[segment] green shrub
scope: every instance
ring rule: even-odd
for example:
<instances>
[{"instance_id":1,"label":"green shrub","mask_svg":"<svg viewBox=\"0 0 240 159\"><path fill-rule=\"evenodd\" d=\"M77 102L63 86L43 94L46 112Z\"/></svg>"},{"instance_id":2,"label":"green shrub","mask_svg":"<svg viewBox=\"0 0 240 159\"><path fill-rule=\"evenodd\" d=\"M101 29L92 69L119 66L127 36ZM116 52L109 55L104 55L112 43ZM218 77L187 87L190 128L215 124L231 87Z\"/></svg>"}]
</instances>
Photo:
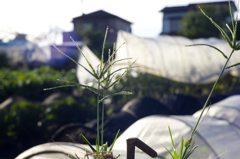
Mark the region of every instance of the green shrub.
<instances>
[{"instance_id":1,"label":"green shrub","mask_svg":"<svg viewBox=\"0 0 240 159\"><path fill-rule=\"evenodd\" d=\"M58 71L53 69L49 67L41 67L30 70L13 70L6 68L1 68L0 71L0 103L4 100L10 96L14 94L19 95L25 98L36 101L41 101L45 99L48 95L54 92L54 90L51 92L47 91L43 91L44 88L57 86L58 84L56 79L59 79L73 81L77 82L76 74L76 70L72 70L67 72L63 70L62 71ZM70 87L66 87L68 88L64 88L61 90L67 92L71 93L73 89Z\"/></svg>"},{"instance_id":2,"label":"green shrub","mask_svg":"<svg viewBox=\"0 0 240 159\"><path fill-rule=\"evenodd\" d=\"M88 91L83 90L85 95L81 97L77 98L70 96L58 101L48 105L42 105L38 103L27 102L25 101L17 102L5 109L0 109L0 148L7 144L9 146L12 148L24 150L31 147L42 143L47 142L50 137L57 129L66 124L73 123L84 123L95 118L96 112L95 113L96 105L96 95ZM2 152L1 148L0 153Z\"/></svg>"}]
</instances>

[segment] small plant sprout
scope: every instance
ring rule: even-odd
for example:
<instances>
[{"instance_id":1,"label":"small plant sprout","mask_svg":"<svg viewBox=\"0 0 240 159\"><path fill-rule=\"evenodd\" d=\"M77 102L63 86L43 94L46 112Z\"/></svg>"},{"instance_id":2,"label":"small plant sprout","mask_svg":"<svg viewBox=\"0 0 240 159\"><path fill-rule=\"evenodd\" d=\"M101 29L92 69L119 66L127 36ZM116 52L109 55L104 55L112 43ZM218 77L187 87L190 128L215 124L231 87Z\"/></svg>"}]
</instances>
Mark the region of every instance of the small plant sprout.
<instances>
[{"instance_id":1,"label":"small plant sprout","mask_svg":"<svg viewBox=\"0 0 240 159\"><path fill-rule=\"evenodd\" d=\"M195 133L199 125L199 123L206 108L209 102L210 97L211 97L213 92L215 88L225 69L240 65L240 63L235 64L227 67L227 65L230 59L235 51L240 50L240 42L236 42L237 36L236 38L237 32L237 25L238 15L236 15L236 19L234 24L234 22L232 14L230 0L229 3L229 9L232 22L232 29L227 25L226 25L228 29L229 29L232 36L232 40L230 40L230 39L226 33L219 25L215 23L213 19L207 15L205 13L199 6L199 8L204 15L205 16L211 21L220 32L221 34L229 45L232 50L229 56L229 57L220 50L217 48L211 45L206 44L202 44L188 45L189 46L200 46L198 45L206 46L210 47L216 50L223 55L224 58L226 58L226 61L218 77L213 86L205 103L202 110L200 115L197 121L195 126L192 131L190 137L185 143L185 149L183 153L182 154L183 148L183 143L184 141L182 137L180 151L178 157L177 154L174 143L173 141L171 131L169 126L169 132L171 137L173 149L173 154L165 147L173 159L187 159L193 152L197 147L196 145L195 147L195 142L192 143L192 140ZM238 7L239 5L239 0L238 2ZM203 118L201 122L205 119ZM237 11L238 13L238 9L237 7Z\"/></svg>"},{"instance_id":2,"label":"small plant sprout","mask_svg":"<svg viewBox=\"0 0 240 159\"><path fill-rule=\"evenodd\" d=\"M101 61L100 63L95 70L82 51L78 46L75 41L71 38L74 43L81 54L82 56L87 62L90 69L88 69L84 66L77 62L57 48L54 44L54 46L58 51L78 65L84 68L88 73L94 77L95 81L91 81L90 83L95 84L97 84L97 88L90 86L77 83L75 83L68 81L58 80L68 83L67 85L44 89L45 90L49 90L64 87L70 87L74 86L83 87L97 94L97 132L96 147L95 149L83 134L81 134L81 136L89 146L91 149L93 153L97 153L101 152L102 156L105 152L107 152L108 145L107 141L104 145L104 140L103 136L104 130L103 126L104 118L104 101L107 99L116 95L130 95L133 93L124 91L110 94L107 94L109 89L117 84L117 83L125 74L129 69L133 68L133 66L136 61L136 60L128 67L124 67L119 69L112 72L112 67L117 63L124 60L128 60L132 58L127 58L115 61L114 62L114 58L113 58L117 51L122 45L119 48L115 49L115 45L114 43L112 55L110 50L108 52L108 59L104 64L104 51L105 45L108 29L108 27L107 27L104 39L102 50ZM99 118L99 110L100 104L102 101L102 120L101 137L101 141L100 142L100 137ZM120 130L119 130L116 135L114 140L111 146L110 147L109 151L111 151L113 147L118 135ZM125 70L124 71L121 75L114 78L116 73L117 73L121 70ZM99 98L102 97L101 99Z\"/></svg>"}]
</instances>

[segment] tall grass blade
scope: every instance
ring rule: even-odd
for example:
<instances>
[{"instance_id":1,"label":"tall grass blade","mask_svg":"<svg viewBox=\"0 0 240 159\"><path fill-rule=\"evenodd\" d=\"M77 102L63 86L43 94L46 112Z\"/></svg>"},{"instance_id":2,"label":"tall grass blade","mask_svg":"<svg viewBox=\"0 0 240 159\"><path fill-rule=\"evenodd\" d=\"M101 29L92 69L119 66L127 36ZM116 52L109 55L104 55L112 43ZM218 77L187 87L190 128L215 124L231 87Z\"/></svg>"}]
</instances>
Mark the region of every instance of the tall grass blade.
<instances>
[{"instance_id":1,"label":"tall grass blade","mask_svg":"<svg viewBox=\"0 0 240 159\"><path fill-rule=\"evenodd\" d=\"M119 46L116 50L113 50L113 52L111 56L108 58L112 59L113 59L113 58L116 53L125 43L125 42Z\"/></svg>"},{"instance_id":2,"label":"tall grass blade","mask_svg":"<svg viewBox=\"0 0 240 159\"><path fill-rule=\"evenodd\" d=\"M103 144L100 150L100 152L106 152L107 151L108 143L107 141L105 144Z\"/></svg>"},{"instance_id":3,"label":"tall grass blade","mask_svg":"<svg viewBox=\"0 0 240 159\"><path fill-rule=\"evenodd\" d=\"M123 67L121 68L117 70L116 70L110 74L111 76L117 72L123 70L129 69L129 67ZM135 67L130 67L133 68L137 68Z\"/></svg>"},{"instance_id":4,"label":"tall grass blade","mask_svg":"<svg viewBox=\"0 0 240 159\"><path fill-rule=\"evenodd\" d=\"M230 32L232 36L232 40L234 38L234 34L228 24L226 24L226 25Z\"/></svg>"},{"instance_id":5,"label":"tall grass blade","mask_svg":"<svg viewBox=\"0 0 240 159\"><path fill-rule=\"evenodd\" d=\"M216 26L221 33L224 38L228 43L231 48L233 48L231 41L223 29L217 24L211 19L213 18L208 17L203 10L199 7L199 8L204 15Z\"/></svg>"},{"instance_id":6,"label":"tall grass blade","mask_svg":"<svg viewBox=\"0 0 240 159\"><path fill-rule=\"evenodd\" d=\"M82 133L81 136L91 149L93 152L97 152L92 146L91 144Z\"/></svg>"},{"instance_id":7,"label":"tall grass blade","mask_svg":"<svg viewBox=\"0 0 240 159\"><path fill-rule=\"evenodd\" d=\"M68 154L68 157L72 159L76 159L74 157Z\"/></svg>"},{"instance_id":8,"label":"tall grass blade","mask_svg":"<svg viewBox=\"0 0 240 159\"><path fill-rule=\"evenodd\" d=\"M94 88L86 85L78 84L74 84L70 85L63 85L49 88L42 89L45 91L48 90L58 89L56 88L70 87L83 87L87 89L88 89L96 94L98 94L97 89Z\"/></svg>"},{"instance_id":9,"label":"tall grass blade","mask_svg":"<svg viewBox=\"0 0 240 159\"><path fill-rule=\"evenodd\" d=\"M94 88L94 87L86 85L84 85L77 83L65 80L57 79L57 81L60 81L70 83L75 84L75 86L76 86L80 87L78 86L83 87L90 90L91 91L97 94L97 89ZM90 81L88 82L84 83L86 84L91 83L95 84L93 83L97 83L97 81Z\"/></svg>"},{"instance_id":10,"label":"tall grass blade","mask_svg":"<svg viewBox=\"0 0 240 159\"><path fill-rule=\"evenodd\" d=\"M99 99L99 103L107 99L116 95L132 95L132 92L122 91L117 93L116 93L106 96L100 100Z\"/></svg>"},{"instance_id":11,"label":"tall grass blade","mask_svg":"<svg viewBox=\"0 0 240 159\"><path fill-rule=\"evenodd\" d=\"M236 63L236 64L226 67L226 69L228 69L232 67L234 67L240 65L240 63Z\"/></svg>"},{"instance_id":12,"label":"tall grass blade","mask_svg":"<svg viewBox=\"0 0 240 159\"><path fill-rule=\"evenodd\" d=\"M232 23L233 30L235 30L234 27L234 25L232 13L230 0L229 1L229 9Z\"/></svg>"},{"instance_id":13,"label":"tall grass blade","mask_svg":"<svg viewBox=\"0 0 240 159\"><path fill-rule=\"evenodd\" d=\"M77 62L73 59L64 53L60 50L54 45L53 45L59 52L65 56L78 65L82 67L90 74L94 77L96 78L97 77L96 74L94 74L85 67L79 63ZM79 49L80 49L80 48L79 47Z\"/></svg>"},{"instance_id":14,"label":"tall grass blade","mask_svg":"<svg viewBox=\"0 0 240 159\"><path fill-rule=\"evenodd\" d=\"M110 88L116 84L123 76L131 67L132 69L132 67L136 61L136 59L125 71L122 75L117 78L108 88Z\"/></svg>"},{"instance_id":15,"label":"tall grass blade","mask_svg":"<svg viewBox=\"0 0 240 159\"><path fill-rule=\"evenodd\" d=\"M75 154L75 156L78 158L76 159L80 159L76 153Z\"/></svg>"},{"instance_id":16,"label":"tall grass blade","mask_svg":"<svg viewBox=\"0 0 240 159\"><path fill-rule=\"evenodd\" d=\"M86 154L88 154L88 150L86 148ZM87 158L88 159L89 159L88 155ZM85 156L86 156L86 155L85 154Z\"/></svg>"},{"instance_id":17,"label":"tall grass blade","mask_svg":"<svg viewBox=\"0 0 240 159\"><path fill-rule=\"evenodd\" d=\"M100 68L100 72L102 72L103 68L102 70L104 58L104 52L106 40L107 35L108 31L108 27L107 26L106 30L103 43L102 52L101 61Z\"/></svg>"},{"instance_id":18,"label":"tall grass blade","mask_svg":"<svg viewBox=\"0 0 240 159\"><path fill-rule=\"evenodd\" d=\"M170 126L168 126L169 131L172 143L173 149L174 154L175 158L178 158L175 146L172 136L171 129L170 131Z\"/></svg>"},{"instance_id":19,"label":"tall grass blade","mask_svg":"<svg viewBox=\"0 0 240 159\"><path fill-rule=\"evenodd\" d=\"M110 147L109 151L111 151L115 143L117 138L120 131L120 129L119 129L113 141L113 142Z\"/></svg>"},{"instance_id":20,"label":"tall grass blade","mask_svg":"<svg viewBox=\"0 0 240 159\"><path fill-rule=\"evenodd\" d=\"M240 41L236 44L235 49L235 50L239 50L240 48Z\"/></svg>"},{"instance_id":21,"label":"tall grass blade","mask_svg":"<svg viewBox=\"0 0 240 159\"><path fill-rule=\"evenodd\" d=\"M172 157L174 159L176 159L174 155L173 157L173 154L163 145L168 152Z\"/></svg>"},{"instance_id":22,"label":"tall grass blade","mask_svg":"<svg viewBox=\"0 0 240 159\"><path fill-rule=\"evenodd\" d=\"M70 37L71 39L75 44L75 45L79 51L83 56L87 62L92 71L91 74L92 75L96 78L98 78L98 77L93 67L86 57L85 56L82 51L72 37ZM90 74L90 71L89 72ZM93 72L93 73L92 74L92 72Z\"/></svg>"},{"instance_id":23,"label":"tall grass blade","mask_svg":"<svg viewBox=\"0 0 240 159\"><path fill-rule=\"evenodd\" d=\"M105 86L108 87L111 83L111 82L115 76L117 74L112 75L111 77L107 82Z\"/></svg>"},{"instance_id":24,"label":"tall grass blade","mask_svg":"<svg viewBox=\"0 0 240 159\"><path fill-rule=\"evenodd\" d=\"M238 16L239 4L239 0L238 2L237 11L235 24L234 28L235 27L234 32L233 45L235 49L236 40L237 36L237 28ZM230 4L230 1L229 2Z\"/></svg>"},{"instance_id":25,"label":"tall grass blade","mask_svg":"<svg viewBox=\"0 0 240 159\"><path fill-rule=\"evenodd\" d=\"M193 146L195 145L195 141L190 148L190 150L188 150L187 154L186 152L186 157L185 155L183 159L187 159L194 151L198 146L199 145Z\"/></svg>"},{"instance_id":26,"label":"tall grass blade","mask_svg":"<svg viewBox=\"0 0 240 159\"><path fill-rule=\"evenodd\" d=\"M78 85L76 84L72 85L65 85L59 86L48 88L43 89L44 91L49 90L57 89L57 88L70 87L76 87Z\"/></svg>"},{"instance_id":27,"label":"tall grass blade","mask_svg":"<svg viewBox=\"0 0 240 159\"><path fill-rule=\"evenodd\" d=\"M200 45L204 46L208 46L215 49L216 50L222 54L224 58L228 59L228 58L222 51L215 47L211 45L205 44L196 44L192 45L186 45L187 47L194 46L202 46Z\"/></svg>"},{"instance_id":28,"label":"tall grass blade","mask_svg":"<svg viewBox=\"0 0 240 159\"><path fill-rule=\"evenodd\" d=\"M133 59L131 58L125 58L123 59L122 59L115 61L111 64L108 65L107 68L104 68L103 75L107 72L108 72L108 71L115 63L125 60ZM110 74L110 71L109 72ZM113 74L113 73L112 72L112 74Z\"/></svg>"},{"instance_id":29,"label":"tall grass blade","mask_svg":"<svg viewBox=\"0 0 240 159\"><path fill-rule=\"evenodd\" d=\"M178 159L181 159L183 150L183 146L184 142L183 136L182 136L180 150Z\"/></svg>"}]
</instances>

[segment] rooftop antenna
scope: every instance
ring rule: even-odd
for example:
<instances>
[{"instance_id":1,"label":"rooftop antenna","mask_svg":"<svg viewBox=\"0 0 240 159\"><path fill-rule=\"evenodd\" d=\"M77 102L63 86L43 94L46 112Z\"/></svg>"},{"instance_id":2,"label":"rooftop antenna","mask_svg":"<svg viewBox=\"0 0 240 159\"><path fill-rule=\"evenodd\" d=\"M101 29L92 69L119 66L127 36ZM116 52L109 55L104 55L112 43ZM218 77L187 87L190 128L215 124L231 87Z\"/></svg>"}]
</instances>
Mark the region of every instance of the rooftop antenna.
<instances>
[{"instance_id":1,"label":"rooftop antenna","mask_svg":"<svg viewBox=\"0 0 240 159\"><path fill-rule=\"evenodd\" d=\"M84 13L84 6L83 8L84 4L84 0L80 0L81 2L82 12L82 16Z\"/></svg>"}]
</instances>

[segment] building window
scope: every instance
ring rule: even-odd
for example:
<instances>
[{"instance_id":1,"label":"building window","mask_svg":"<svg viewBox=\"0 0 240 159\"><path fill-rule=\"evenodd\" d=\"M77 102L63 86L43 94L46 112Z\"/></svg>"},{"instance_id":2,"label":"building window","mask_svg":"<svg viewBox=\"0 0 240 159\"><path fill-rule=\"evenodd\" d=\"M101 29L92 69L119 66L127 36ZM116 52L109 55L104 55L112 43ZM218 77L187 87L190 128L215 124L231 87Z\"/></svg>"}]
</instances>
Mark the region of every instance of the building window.
<instances>
[{"instance_id":1,"label":"building window","mask_svg":"<svg viewBox=\"0 0 240 159\"><path fill-rule=\"evenodd\" d=\"M181 28L181 19L171 19L170 25L171 31L172 32L176 32L180 30Z\"/></svg>"}]
</instances>

